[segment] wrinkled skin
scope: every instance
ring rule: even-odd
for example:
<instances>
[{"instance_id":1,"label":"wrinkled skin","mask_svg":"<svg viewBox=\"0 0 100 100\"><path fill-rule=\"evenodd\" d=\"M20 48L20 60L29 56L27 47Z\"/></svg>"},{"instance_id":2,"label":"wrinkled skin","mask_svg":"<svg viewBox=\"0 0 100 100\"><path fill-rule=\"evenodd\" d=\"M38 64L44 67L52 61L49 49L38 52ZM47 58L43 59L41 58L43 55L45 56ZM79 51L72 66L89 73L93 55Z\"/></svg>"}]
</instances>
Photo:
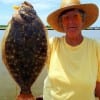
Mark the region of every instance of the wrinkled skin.
<instances>
[{"instance_id":1,"label":"wrinkled skin","mask_svg":"<svg viewBox=\"0 0 100 100\"><path fill-rule=\"evenodd\" d=\"M34 82L41 71L45 63L47 56L47 41L46 32L43 24L37 15L32 5L27 2L23 2L20 7L13 16L4 35L2 43L2 58L7 68L14 79L17 82L21 89L20 94L17 99L18 100L20 100L19 97L21 98L22 96L22 94L26 94L26 96L32 94L31 91L31 87ZM27 100L25 99L21 99L22 100ZM33 100L31 99L27 99L28 100Z\"/></svg>"}]
</instances>

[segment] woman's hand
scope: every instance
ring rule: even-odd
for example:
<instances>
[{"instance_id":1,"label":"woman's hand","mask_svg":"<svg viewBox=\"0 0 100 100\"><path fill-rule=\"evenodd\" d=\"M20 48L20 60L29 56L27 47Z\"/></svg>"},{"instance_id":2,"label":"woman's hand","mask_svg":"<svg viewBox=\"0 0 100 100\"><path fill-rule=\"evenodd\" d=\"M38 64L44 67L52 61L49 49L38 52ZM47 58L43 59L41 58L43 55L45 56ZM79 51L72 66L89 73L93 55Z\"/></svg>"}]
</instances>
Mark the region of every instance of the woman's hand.
<instances>
[{"instance_id":1,"label":"woman's hand","mask_svg":"<svg viewBox=\"0 0 100 100\"><path fill-rule=\"evenodd\" d=\"M18 22L23 23L24 21L20 15L19 12L19 11L20 10L16 11L15 12L13 15L14 20L16 20Z\"/></svg>"},{"instance_id":2,"label":"woman's hand","mask_svg":"<svg viewBox=\"0 0 100 100\"><path fill-rule=\"evenodd\" d=\"M95 96L99 98L99 100L100 100L100 82L96 82L95 95Z\"/></svg>"}]
</instances>

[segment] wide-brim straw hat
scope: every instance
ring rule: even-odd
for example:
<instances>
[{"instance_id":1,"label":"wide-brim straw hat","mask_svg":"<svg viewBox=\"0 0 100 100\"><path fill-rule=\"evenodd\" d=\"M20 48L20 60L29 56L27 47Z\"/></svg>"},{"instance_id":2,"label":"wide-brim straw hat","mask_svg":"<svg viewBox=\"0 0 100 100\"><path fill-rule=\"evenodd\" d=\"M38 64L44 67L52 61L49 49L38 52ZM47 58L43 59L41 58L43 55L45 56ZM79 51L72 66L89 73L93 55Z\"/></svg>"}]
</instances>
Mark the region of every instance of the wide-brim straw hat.
<instances>
[{"instance_id":1,"label":"wide-brim straw hat","mask_svg":"<svg viewBox=\"0 0 100 100\"><path fill-rule=\"evenodd\" d=\"M60 15L63 11L75 8L75 9L79 9L85 12L86 16L84 20L84 24L82 28L83 29L87 28L88 27L93 24L96 20L98 16L99 12L99 10L96 4L90 3L85 4L81 4L79 0L62 0L61 5L61 7L55 11L53 12L49 15L48 14L47 21L52 28L60 32L64 32L63 28L62 28L60 23L59 25L59 17Z\"/></svg>"}]
</instances>

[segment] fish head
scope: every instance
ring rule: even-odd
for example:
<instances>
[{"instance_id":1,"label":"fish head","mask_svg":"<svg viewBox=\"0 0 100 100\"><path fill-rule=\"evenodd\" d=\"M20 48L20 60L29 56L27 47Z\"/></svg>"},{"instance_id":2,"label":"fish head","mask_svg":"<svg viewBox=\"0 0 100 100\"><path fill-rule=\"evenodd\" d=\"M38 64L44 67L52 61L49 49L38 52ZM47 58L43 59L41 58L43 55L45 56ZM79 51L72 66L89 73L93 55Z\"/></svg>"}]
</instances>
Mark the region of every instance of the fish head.
<instances>
[{"instance_id":1,"label":"fish head","mask_svg":"<svg viewBox=\"0 0 100 100\"><path fill-rule=\"evenodd\" d=\"M29 2L25 1L19 6L20 7L16 6L13 8L16 9L19 16L21 16L21 19L27 22L32 22L32 20L33 20L38 17L37 16L36 12L34 8ZM17 17L16 15L15 17Z\"/></svg>"}]
</instances>

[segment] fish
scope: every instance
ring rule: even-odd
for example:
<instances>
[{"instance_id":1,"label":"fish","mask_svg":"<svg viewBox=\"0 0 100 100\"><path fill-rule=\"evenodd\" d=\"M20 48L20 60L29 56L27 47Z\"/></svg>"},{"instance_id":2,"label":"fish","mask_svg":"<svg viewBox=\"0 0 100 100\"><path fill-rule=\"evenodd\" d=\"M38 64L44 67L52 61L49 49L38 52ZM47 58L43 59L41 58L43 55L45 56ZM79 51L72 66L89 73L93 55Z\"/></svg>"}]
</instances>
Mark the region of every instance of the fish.
<instances>
[{"instance_id":1,"label":"fish","mask_svg":"<svg viewBox=\"0 0 100 100\"><path fill-rule=\"evenodd\" d=\"M20 88L20 92L18 96L17 95L17 100L35 100L35 95L34 97L31 91L31 87L34 83L37 78L45 65L47 57L48 45L47 31L44 24L43 23L37 13L32 4L26 1L24 1L24 2L20 4L21 5L17 7L17 6L14 7L16 10L8 24L8 26L4 34L2 41L2 59L5 65L13 79L14 79L19 86ZM32 99L29 99L30 98Z\"/></svg>"}]
</instances>

